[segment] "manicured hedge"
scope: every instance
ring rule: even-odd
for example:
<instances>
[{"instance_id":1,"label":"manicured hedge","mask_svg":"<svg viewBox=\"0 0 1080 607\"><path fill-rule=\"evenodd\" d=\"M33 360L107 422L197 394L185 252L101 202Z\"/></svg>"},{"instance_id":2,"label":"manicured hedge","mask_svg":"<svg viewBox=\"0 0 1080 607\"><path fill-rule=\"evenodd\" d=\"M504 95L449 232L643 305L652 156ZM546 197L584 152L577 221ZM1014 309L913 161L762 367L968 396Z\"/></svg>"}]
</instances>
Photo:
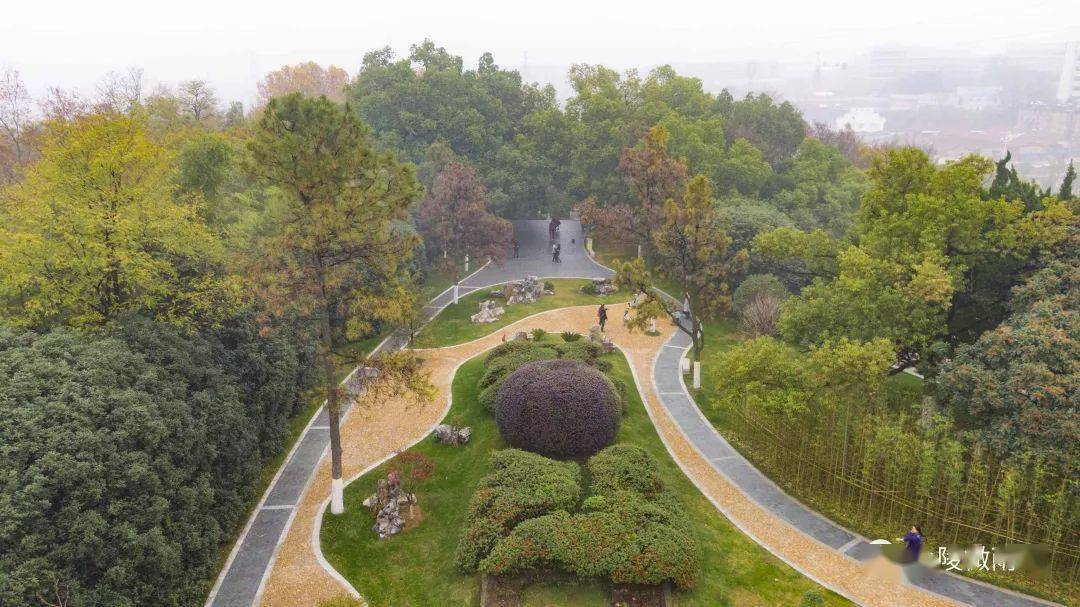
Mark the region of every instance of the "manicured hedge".
<instances>
[{"instance_id":1,"label":"manicured hedge","mask_svg":"<svg viewBox=\"0 0 1080 607\"><path fill-rule=\"evenodd\" d=\"M466 520L466 528L460 540L455 557L457 565L466 572L475 571L480 560L485 557L495 543L521 521L557 510L573 509L579 501L581 489L581 472L578 464L560 462L518 449L510 449L491 453L490 463L494 470L482 479L470 502Z\"/></svg>"},{"instance_id":2,"label":"manicured hedge","mask_svg":"<svg viewBox=\"0 0 1080 607\"><path fill-rule=\"evenodd\" d=\"M580 361L563 359L531 362L522 366L503 381L498 391L495 404L496 421L503 439L512 446L552 457L578 457L593 454L613 441L619 429L621 414L621 401L612 382L598 370Z\"/></svg>"},{"instance_id":3,"label":"manicured hedge","mask_svg":"<svg viewBox=\"0 0 1080 607\"><path fill-rule=\"evenodd\" d=\"M558 511L522 522L505 538L499 541L479 565L479 570L490 574L507 575L534 569L558 569L586 578L603 578L615 583L658 585L669 581L684 589L693 588L700 573L700 556L696 541L672 510L651 502L636 492L625 491L590 502L600 509L574 514Z\"/></svg>"},{"instance_id":4,"label":"manicured hedge","mask_svg":"<svg viewBox=\"0 0 1080 607\"><path fill-rule=\"evenodd\" d=\"M591 477L591 493L598 495L612 495L621 491L632 491L640 494L649 499L657 498L667 490L654 459L641 448L627 444L617 444L604 449L588 460L587 466Z\"/></svg>"},{"instance_id":5,"label":"manicured hedge","mask_svg":"<svg viewBox=\"0 0 1080 607\"><path fill-rule=\"evenodd\" d=\"M559 352L552 348L529 344L529 347L509 350L496 357L489 356L488 361L485 365L485 370L479 381L478 386L481 390L488 388L502 380L525 363L559 358Z\"/></svg>"}]
</instances>

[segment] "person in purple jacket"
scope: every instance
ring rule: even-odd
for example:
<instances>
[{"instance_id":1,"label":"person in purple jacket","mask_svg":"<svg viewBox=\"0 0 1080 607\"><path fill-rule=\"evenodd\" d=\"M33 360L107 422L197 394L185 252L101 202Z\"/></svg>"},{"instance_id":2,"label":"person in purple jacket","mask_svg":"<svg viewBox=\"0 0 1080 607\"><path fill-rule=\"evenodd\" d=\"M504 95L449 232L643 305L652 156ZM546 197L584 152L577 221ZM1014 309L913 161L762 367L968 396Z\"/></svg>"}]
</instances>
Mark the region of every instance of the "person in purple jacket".
<instances>
[{"instance_id":1,"label":"person in purple jacket","mask_svg":"<svg viewBox=\"0 0 1080 607\"><path fill-rule=\"evenodd\" d=\"M906 546L903 558L903 563L913 563L918 561L920 550L925 539L919 526L913 525L909 531L902 539Z\"/></svg>"}]
</instances>

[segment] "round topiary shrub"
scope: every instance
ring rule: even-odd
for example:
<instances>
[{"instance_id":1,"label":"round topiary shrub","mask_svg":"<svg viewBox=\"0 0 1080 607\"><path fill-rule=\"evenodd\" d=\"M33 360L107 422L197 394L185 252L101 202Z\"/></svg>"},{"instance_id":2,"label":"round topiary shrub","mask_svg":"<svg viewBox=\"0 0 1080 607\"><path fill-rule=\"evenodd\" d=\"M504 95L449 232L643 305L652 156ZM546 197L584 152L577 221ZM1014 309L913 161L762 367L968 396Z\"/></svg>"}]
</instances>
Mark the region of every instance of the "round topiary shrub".
<instances>
[{"instance_id":1,"label":"round topiary shrub","mask_svg":"<svg viewBox=\"0 0 1080 607\"><path fill-rule=\"evenodd\" d=\"M613 383L598 370L580 361L561 359L532 362L523 365L503 380L496 397L495 408L496 421L503 439L512 446L551 457L576 457L592 455L613 441L620 426L620 401Z\"/></svg>"},{"instance_id":2,"label":"round topiary shrub","mask_svg":"<svg viewBox=\"0 0 1080 607\"><path fill-rule=\"evenodd\" d=\"M782 302L791 295L784 284L772 274L755 274L747 277L735 290L732 296L733 306L736 312L741 312L757 298L768 296Z\"/></svg>"},{"instance_id":3,"label":"round topiary shrub","mask_svg":"<svg viewBox=\"0 0 1080 607\"><path fill-rule=\"evenodd\" d=\"M792 295L777 277L771 274L750 274L739 285L731 295L731 303L736 312L741 312L755 300L760 297L772 297L778 301L782 301Z\"/></svg>"}]
</instances>

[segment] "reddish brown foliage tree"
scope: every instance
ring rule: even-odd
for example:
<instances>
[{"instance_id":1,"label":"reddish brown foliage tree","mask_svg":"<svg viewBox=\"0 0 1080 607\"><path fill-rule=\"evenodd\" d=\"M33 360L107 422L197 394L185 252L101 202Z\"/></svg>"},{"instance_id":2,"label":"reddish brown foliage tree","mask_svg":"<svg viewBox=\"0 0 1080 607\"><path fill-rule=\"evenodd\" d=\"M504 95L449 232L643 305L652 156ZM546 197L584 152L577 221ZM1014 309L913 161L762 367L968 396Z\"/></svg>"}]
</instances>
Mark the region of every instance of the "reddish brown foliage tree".
<instances>
[{"instance_id":1,"label":"reddish brown foliage tree","mask_svg":"<svg viewBox=\"0 0 1080 607\"><path fill-rule=\"evenodd\" d=\"M511 246L513 228L510 222L493 214L490 209L487 191L477 177L476 168L459 162L450 162L436 178L432 188L419 205L416 212L419 229L424 238L429 255L442 257L449 264L459 264L467 254L477 264L487 257L501 263Z\"/></svg>"},{"instance_id":2,"label":"reddish brown foliage tree","mask_svg":"<svg viewBox=\"0 0 1080 607\"><path fill-rule=\"evenodd\" d=\"M307 97L325 96L336 103L343 103L345 99L345 90L349 80L347 72L343 69L332 65L324 68L313 61L290 66L285 66L266 75L257 85L260 105L264 105L272 98L281 97L293 92L298 92Z\"/></svg>"},{"instance_id":3,"label":"reddish brown foliage tree","mask_svg":"<svg viewBox=\"0 0 1080 607\"><path fill-rule=\"evenodd\" d=\"M664 203L669 199L680 196L685 187L688 177L687 167L681 159L672 158L668 153L669 134L663 126L656 126L649 130L636 146L625 148L621 155L618 169L637 198L634 203L601 205L591 198L579 204L576 209L583 222L591 228L597 237L631 245L641 244L648 250L651 244L651 234L662 223Z\"/></svg>"}]
</instances>

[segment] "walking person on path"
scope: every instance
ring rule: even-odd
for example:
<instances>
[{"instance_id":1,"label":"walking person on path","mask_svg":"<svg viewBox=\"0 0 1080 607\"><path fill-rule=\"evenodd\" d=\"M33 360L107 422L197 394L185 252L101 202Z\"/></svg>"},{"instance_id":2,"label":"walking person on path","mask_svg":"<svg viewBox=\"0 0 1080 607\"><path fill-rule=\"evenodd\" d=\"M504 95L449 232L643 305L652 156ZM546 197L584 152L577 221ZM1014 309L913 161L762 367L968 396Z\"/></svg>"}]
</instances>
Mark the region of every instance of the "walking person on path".
<instances>
[{"instance_id":1,"label":"walking person on path","mask_svg":"<svg viewBox=\"0 0 1080 607\"><path fill-rule=\"evenodd\" d=\"M922 545L925 539L919 526L913 525L909 531L902 539L906 546L902 561L904 563L913 563L918 561Z\"/></svg>"},{"instance_id":2,"label":"walking person on path","mask_svg":"<svg viewBox=\"0 0 1080 607\"><path fill-rule=\"evenodd\" d=\"M519 258L519 253L520 243L515 237L512 241L513 253L513 258Z\"/></svg>"},{"instance_id":3,"label":"walking person on path","mask_svg":"<svg viewBox=\"0 0 1080 607\"><path fill-rule=\"evenodd\" d=\"M558 260L558 249L557 244L552 244L552 262L557 264Z\"/></svg>"},{"instance_id":4,"label":"walking person on path","mask_svg":"<svg viewBox=\"0 0 1080 607\"><path fill-rule=\"evenodd\" d=\"M598 316L599 324L601 332L605 331L605 327L608 317L607 310L605 304L601 304L597 312Z\"/></svg>"},{"instance_id":5,"label":"walking person on path","mask_svg":"<svg viewBox=\"0 0 1080 607\"><path fill-rule=\"evenodd\" d=\"M555 247L554 260L557 263L561 263L561 244L556 243Z\"/></svg>"}]
</instances>

